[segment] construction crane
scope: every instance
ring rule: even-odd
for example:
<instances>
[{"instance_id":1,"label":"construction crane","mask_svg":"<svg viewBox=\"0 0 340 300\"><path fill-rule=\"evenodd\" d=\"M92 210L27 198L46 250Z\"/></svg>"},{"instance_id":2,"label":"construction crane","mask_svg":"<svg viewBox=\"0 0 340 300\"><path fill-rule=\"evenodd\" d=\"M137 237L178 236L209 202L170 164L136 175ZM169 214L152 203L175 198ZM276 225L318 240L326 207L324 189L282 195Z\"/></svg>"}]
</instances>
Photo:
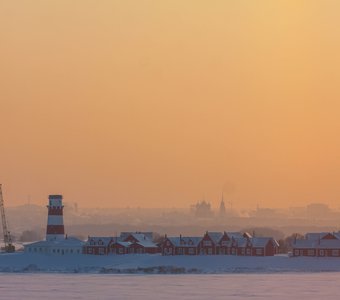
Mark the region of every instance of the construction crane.
<instances>
[{"instance_id":1,"label":"construction crane","mask_svg":"<svg viewBox=\"0 0 340 300\"><path fill-rule=\"evenodd\" d=\"M4 241L4 247L1 247L1 250L5 252L10 253L15 252L15 247L12 242L12 238L10 232L7 227L6 217L5 213L4 202L2 192L2 184L0 184L0 210L2 221L2 225Z\"/></svg>"}]
</instances>

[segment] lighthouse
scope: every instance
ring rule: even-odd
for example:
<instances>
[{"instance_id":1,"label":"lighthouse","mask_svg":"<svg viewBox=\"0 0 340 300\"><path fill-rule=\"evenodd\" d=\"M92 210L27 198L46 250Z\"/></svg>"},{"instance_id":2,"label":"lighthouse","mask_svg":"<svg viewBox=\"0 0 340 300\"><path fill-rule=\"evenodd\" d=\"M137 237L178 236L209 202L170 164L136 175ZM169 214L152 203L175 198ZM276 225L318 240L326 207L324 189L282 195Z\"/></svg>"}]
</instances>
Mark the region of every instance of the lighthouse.
<instances>
[{"instance_id":1,"label":"lighthouse","mask_svg":"<svg viewBox=\"0 0 340 300\"><path fill-rule=\"evenodd\" d=\"M48 218L47 222L46 239L48 241L60 240L64 239L64 231L63 212L62 195L49 195L49 204L47 205L48 211Z\"/></svg>"},{"instance_id":2,"label":"lighthouse","mask_svg":"<svg viewBox=\"0 0 340 300\"><path fill-rule=\"evenodd\" d=\"M74 237L69 237L64 235L63 210L64 207L62 203L63 197L62 195L49 195L49 201L47 206L48 210L48 214L46 234L46 240L36 242L24 245L24 251L28 253L33 253L43 255L81 255L84 243L84 242Z\"/></svg>"}]
</instances>

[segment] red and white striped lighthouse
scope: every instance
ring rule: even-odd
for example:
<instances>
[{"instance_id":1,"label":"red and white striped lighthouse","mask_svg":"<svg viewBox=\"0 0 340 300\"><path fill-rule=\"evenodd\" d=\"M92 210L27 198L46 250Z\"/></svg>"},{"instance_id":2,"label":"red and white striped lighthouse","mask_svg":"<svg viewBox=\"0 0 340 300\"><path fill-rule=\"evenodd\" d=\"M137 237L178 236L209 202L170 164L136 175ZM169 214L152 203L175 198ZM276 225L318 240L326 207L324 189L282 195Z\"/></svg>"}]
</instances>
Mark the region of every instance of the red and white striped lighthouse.
<instances>
[{"instance_id":1,"label":"red and white striped lighthouse","mask_svg":"<svg viewBox=\"0 0 340 300\"><path fill-rule=\"evenodd\" d=\"M48 219L47 223L46 240L48 241L64 239L64 231L63 214L63 210L64 206L62 204L62 195L49 195L49 205L47 205L48 211Z\"/></svg>"}]
</instances>

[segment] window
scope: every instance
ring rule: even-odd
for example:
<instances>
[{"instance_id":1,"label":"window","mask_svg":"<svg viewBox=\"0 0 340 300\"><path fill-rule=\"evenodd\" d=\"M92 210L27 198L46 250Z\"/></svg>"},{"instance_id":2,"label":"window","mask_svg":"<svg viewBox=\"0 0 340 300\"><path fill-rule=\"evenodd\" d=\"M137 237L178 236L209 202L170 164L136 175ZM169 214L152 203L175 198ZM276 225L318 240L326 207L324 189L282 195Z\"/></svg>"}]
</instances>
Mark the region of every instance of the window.
<instances>
[{"instance_id":1,"label":"window","mask_svg":"<svg viewBox=\"0 0 340 300\"><path fill-rule=\"evenodd\" d=\"M92 247L89 247L88 249L88 253L91 254L92 254L92 249L93 251Z\"/></svg>"},{"instance_id":2,"label":"window","mask_svg":"<svg viewBox=\"0 0 340 300\"><path fill-rule=\"evenodd\" d=\"M102 255L103 255L105 251L104 252L104 248L100 247L99 250L99 254Z\"/></svg>"},{"instance_id":3,"label":"window","mask_svg":"<svg viewBox=\"0 0 340 300\"><path fill-rule=\"evenodd\" d=\"M251 255L251 249L249 248L247 248L246 253L247 255Z\"/></svg>"},{"instance_id":4,"label":"window","mask_svg":"<svg viewBox=\"0 0 340 300\"><path fill-rule=\"evenodd\" d=\"M208 254L211 255L212 255L212 248L208 248Z\"/></svg>"},{"instance_id":5,"label":"window","mask_svg":"<svg viewBox=\"0 0 340 300\"><path fill-rule=\"evenodd\" d=\"M294 250L294 255L297 256L299 256L299 250L297 249Z\"/></svg>"},{"instance_id":6,"label":"window","mask_svg":"<svg viewBox=\"0 0 340 300\"><path fill-rule=\"evenodd\" d=\"M221 244L221 246L227 246L228 242L229 241L222 241Z\"/></svg>"},{"instance_id":7,"label":"window","mask_svg":"<svg viewBox=\"0 0 340 300\"><path fill-rule=\"evenodd\" d=\"M256 255L263 255L263 252L261 248L257 248L259 249L256 249Z\"/></svg>"},{"instance_id":8,"label":"window","mask_svg":"<svg viewBox=\"0 0 340 300\"><path fill-rule=\"evenodd\" d=\"M319 256L324 256L325 255L324 250L320 250L319 254L321 255Z\"/></svg>"},{"instance_id":9,"label":"window","mask_svg":"<svg viewBox=\"0 0 340 300\"><path fill-rule=\"evenodd\" d=\"M123 254L123 248L119 248L119 254Z\"/></svg>"},{"instance_id":10,"label":"window","mask_svg":"<svg viewBox=\"0 0 340 300\"><path fill-rule=\"evenodd\" d=\"M310 256L314 256L315 255L315 251L313 249L309 249L311 250L308 250L307 255Z\"/></svg>"},{"instance_id":11,"label":"window","mask_svg":"<svg viewBox=\"0 0 340 300\"><path fill-rule=\"evenodd\" d=\"M241 255L244 255L245 253L245 249L243 248L241 248Z\"/></svg>"},{"instance_id":12,"label":"window","mask_svg":"<svg viewBox=\"0 0 340 300\"><path fill-rule=\"evenodd\" d=\"M203 246L211 246L212 244L213 243L209 240L205 241L203 241Z\"/></svg>"},{"instance_id":13,"label":"window","mask_svg":"<svg viewBox=\"0 0 340 300\"><path fill-rule=\"evenodd\" d=\"M339 250L332 250L332 256L339 256Z\"/></svg>"},{"instance_id":14,"label":"window","mask_svg":"<svg viewBox=\"0 0 340 300\"><path fill-rule=\"evenodd\" d=\"M195 253L194 249L195 250L194 248L189 248L188 251L189 254L194 254Z\"/></svg>"}]
</instances>

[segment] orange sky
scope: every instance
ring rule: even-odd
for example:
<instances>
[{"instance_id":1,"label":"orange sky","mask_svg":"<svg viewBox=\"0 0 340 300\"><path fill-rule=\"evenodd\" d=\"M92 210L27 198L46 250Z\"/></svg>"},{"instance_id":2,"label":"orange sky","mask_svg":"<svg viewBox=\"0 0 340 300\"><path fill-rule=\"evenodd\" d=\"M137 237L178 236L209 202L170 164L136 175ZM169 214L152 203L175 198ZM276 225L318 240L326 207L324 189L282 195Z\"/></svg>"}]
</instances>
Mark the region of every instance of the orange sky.
<instances>
[{"instance_id":1,"label":"orange sky","mask_svg":"<svg viewBox=\"0 0 340 300\"><path fill-rule=\"evenodd\" d=\"M225 190L225 198L234 200L235 208L263 206L277 207L301 205L311 202L323 202L335 207L340 207L340 3L336 0L305 1L167 0L158 1L134 0L104 0L98 1L70 0L0 0L0 177L8 205L26 204L29 194L33 203L44 204L49 193L63 193L66 201L76 201L80 206L99 206L186 207L205 196L214 206L218 204L221 191Z\"/></svg>"}]
</instances>

